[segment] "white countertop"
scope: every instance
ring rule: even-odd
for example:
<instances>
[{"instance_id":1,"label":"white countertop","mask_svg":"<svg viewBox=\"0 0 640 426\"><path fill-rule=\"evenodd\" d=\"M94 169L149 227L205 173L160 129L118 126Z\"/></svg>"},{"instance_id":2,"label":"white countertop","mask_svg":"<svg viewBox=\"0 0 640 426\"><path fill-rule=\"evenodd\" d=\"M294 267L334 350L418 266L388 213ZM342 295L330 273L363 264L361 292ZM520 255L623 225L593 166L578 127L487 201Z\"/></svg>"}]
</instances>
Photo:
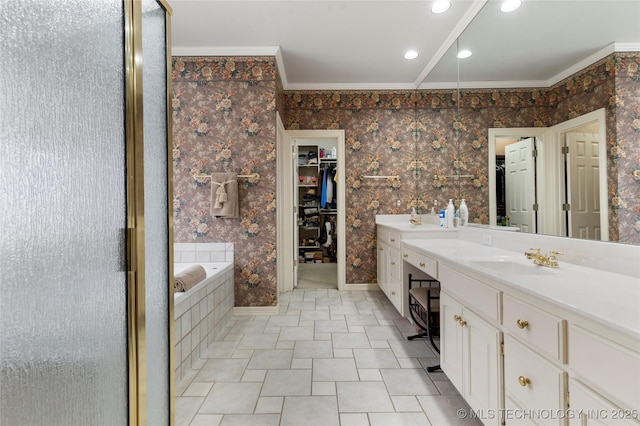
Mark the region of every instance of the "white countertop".
<instances>
[{"instance_id":1,"label":"white countertop","mask_svg":"<svg viewBox=\"0 0 640 426\"><path fill-rule=\"evenodd\" d=\"M465 269L477 275L488 279L497 286L513 288L607 325L635 338L640 338L640 278L577 265L565 262L560 258L560 268L551 268L534 265L531 260L526 259L523 252L517 252L457 239L403 239L403 244L436 259Z\"/></svg>"},{"instance_id":2,"label":"white countertop","mask_svg":"<svg viewBox=\"0 0 640 426\"><path fill-rule=\"evenodd\" d=\"M376 215L376 224L382 226L388 227L398 231L405 232L456 232L457 228L444 228L439 226L439 219L437 216L427 215L418 215L422 220L422 225L415 225L410 222L410 214L404 214L402 215Z\"/></svg>"}]
</instances>

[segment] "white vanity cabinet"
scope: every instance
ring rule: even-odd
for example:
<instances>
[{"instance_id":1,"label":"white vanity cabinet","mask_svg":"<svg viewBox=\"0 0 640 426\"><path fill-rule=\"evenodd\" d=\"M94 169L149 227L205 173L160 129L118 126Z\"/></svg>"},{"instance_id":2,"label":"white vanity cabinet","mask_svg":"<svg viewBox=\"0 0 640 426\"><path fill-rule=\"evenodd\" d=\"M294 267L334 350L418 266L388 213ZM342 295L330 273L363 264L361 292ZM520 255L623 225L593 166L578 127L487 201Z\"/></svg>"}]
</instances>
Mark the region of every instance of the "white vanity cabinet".
<instances>
[{"instance_id":1,"label":"white vanity cabinet","mask_svg":"<svg viewBox=\"0 0 640 426\"><path fill-rule=\"evenodd\" d=\"M416 226L410 225L409 215L377 215L377 221L386 219L388 225L377 224L377 284L404 318L409 316L408 305L408 275L410 271L405 268L404 262L415 265L417 269L437 279L436 262L422 255L403 248L401 242L403 240L441 238L455 238L455 231L442 229L435 225L427 224ZM394 219L393 216L401 216Z\"/></svg>"},{"instance_id":2,"label":"white vanity cabinet","mask_svg":"<svg viewBox=\"0 0 640 426\"><path fill-rule=\"evenodd\" d=\"M599 395L576 379L570 378L569 381L571 413L569 420L569 426L599 426L622 425L638 425L637 419L639 415L637 410L629 409L621 409Z\"/></svg>"},{"instance_id":3,"label":"white vanity cabinet","mask_svg":"<svg viewBox=\"0 0 640 426\"><path fill-rule=\"evenodd\" d=\"M504 361L504 385L506 424L517 424L564 425L567 417L560 414L565 412L568 407L567 394L567 377L565 361L566 347L566 320L532 304L533 300L527 301L504 292L503 299Z\"/></svg>"},{"instance_id":4,"label":"white vanity cabinet","mask_svg":"<svg viewBox=\"0 0 640 426\"><path fill-rule=\"evenodd\" d=\"M640 424L640 340L623 342L615 338L616 333L610 333L605 329L598 329L587 321L583 322L579 319L569 324L569 364L571 383L569 387L570 405L572 409L596 408L584 414L586 424L597 424L602 421L606 424ZM594 408L587 405L588 400L597 404Z\"/></svg>"},{"instance_id":5,"label":"white vanity cabinet","mask_svg":"<svg viewBox=\"0 0 640 426\"><path fill-rule=\"evenodd\" d=\"M502 359L500 351L502 339L502 333L498 327L497 312L499 304L499 292L495 291L493 297L487 297L486 292L491 290L481 283L444 265L439 265L439 276L442 289L440 303L440 364L442 369L470 406L483 420L485 424L501 425L502 392ZM487 303L478 305L467 302L479 296ZM479 311L492 312L488 317Z\"/></svg>"},{"instance_id":6,"label":"white vanity cabinet","mask_svg":"<svg viewBox=\"0 0 640 426\"><path fill-rule=\"evenodd\" d=\"M590 425L640 425L640 282L636 276L618 274L566 263L555 269L538 269L522 259L522 254L465 240L403 240L402 253L413 268L433 275L441 284L440 315L440 366L484 424L585 426ZM487 259L520 265L518 273L496 265L494 269L486 267Z\"/></svg>"},{"instance_id":7,"label":"white vanity cabinet","mask_svg":"<svg viewBox=\"0 0 640 426\"><path fill-rule=\"evenodd\" d=\"M402 275L400 248L400 233L383 227L378 227L377 238L377 248L378 252L377 259L377 264L378 284L381 289L400 313L404 315L403 305L404 297L402 293Z\"/></svg>"}]
</instances>

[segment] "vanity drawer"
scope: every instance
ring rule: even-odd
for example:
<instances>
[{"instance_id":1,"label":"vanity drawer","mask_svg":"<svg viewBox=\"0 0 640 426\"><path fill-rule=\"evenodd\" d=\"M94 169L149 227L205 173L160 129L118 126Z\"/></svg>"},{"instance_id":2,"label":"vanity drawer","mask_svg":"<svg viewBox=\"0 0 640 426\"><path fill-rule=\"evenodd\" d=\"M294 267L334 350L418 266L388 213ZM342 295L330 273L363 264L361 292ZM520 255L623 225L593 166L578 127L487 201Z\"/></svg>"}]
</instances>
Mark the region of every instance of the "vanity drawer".
<instances>
[{"instance_id":1,"label":"vanity drawer","mask_svg":"<svg viewBox=\"0 0 640 426\"><path fill-rule=\"evenodd\" d=\"M509 335L504 335L504 372L505 408L508 412L517 408L525 408L529 410L545 410L552 413L566 408L566 373L562 370L524 346ZM534 419L539 424L564 424L564 419L560 416L551 416L547 418ZM510 406L512 400L517 406ZM508 418L506 424L510 424Z\"/></svg>"},{"instance_id":2,"label":"vanity drawer","mask_svg":"<svg viewBox=\"0 0 640 426\"><path fill-rule=\"evenodd\" d=\"M410 264L415 265L416 265L416 260L415 262L416 254L413 250L403 247L401 252L402 252L402 260Z\"/></svg>"},{"instance_id":3,"label":"vanity drawer","mask_svg":"<svg viewBox=\"0 0 640 426\"><path fill-rule=\"evenodd\" d=\"M391 230L389 231L388 232L388 241L390 245L399 249L400 249L401 235L401 233L396 231Z\"/></svg>"},{"instance_id":4,"label":"vanity drawer","mask_svg":"<svg viewBox=\"0 0 640 426\"><path fill-rule=\"evenodd\" d=\"M377 240L378 242L389 243L389 229L382 227L378 226L377 229Z\"/></svg>"},{"instance_id":5,"label":"vanity drawer","mask_svg":"<svg viewBox=\"0 0 640 426\"><path fill-rule=\"evenodd\" d=\"M565 362L565 336L566 322L562 319L511 296L507 294L503 294L503 324L510 334L523 342L553 359Z\"/></svg>"},{"instance_id":6,"label":"vanity drawer","mask_svg":"<svg viewBox=\"0 0 640 426\"><path fill-rule=\"evenodd\" d=\"M614 342L575 325L570 325L569 330L569 366L576 376L582 381L588 384L604 396L609 396L623 408L634 409L640 405L640 354Z\"/></svg>"},{"instance_id":7,"label":"vanity drawer","mask_svg":"<svg viewBox=\"0 0 640 426\"><path fill-rule=\"evenodd\" d=\"M438 279L438 263L437 261L419 253L415 253L415 259L413 264L420 269L435 279Z\"/></svg>"},{"instance_id":8,"label":"vanity drawer","mask_svg":"<svg viewBox=\"0 0 640 426\"><path fill-rule=\"evenodd\" d=\"M400 249L401 233L397 231L385 227L377 226L377 240L388 244L399 249Z\"/></svg>"},{"instance_id":9,"label":"vanity drawer","mask_svg":"<svg viewBox=\"0 0 640 426\"><path fill-rule=\"evenodd\" d=\"M501 292L498 290L459 272L441 263L438 267L439 280L442 287L447 289L447 292L468 306L477 313L483 315L487 318L496 322L500 322L500 300Z\"/></svg>"}]
</instances>

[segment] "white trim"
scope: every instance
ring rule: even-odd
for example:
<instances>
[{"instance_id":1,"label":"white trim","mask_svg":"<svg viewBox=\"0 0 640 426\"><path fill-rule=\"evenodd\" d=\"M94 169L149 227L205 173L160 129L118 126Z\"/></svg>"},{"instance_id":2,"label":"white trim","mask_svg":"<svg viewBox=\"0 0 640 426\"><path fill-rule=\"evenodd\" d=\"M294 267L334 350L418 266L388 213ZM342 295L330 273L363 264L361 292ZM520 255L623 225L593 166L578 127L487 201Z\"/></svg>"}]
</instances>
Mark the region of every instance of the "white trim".
<instances>
[{"instance_id":1,"label":"white trim","mask_svg":"<svg viewBox=\"0 0 640 426\"><path fill-rule=\"evenodd\" d=\"M480 11L488 0L476 0L470 7L450 33L440 47L435 53L422 71L414 81L413 88L419 88L428 75L439 62L445 54L476 16Z\"/></svg>"},{"instance_id":2,"label":"white trim","mask_svg":"<svg viewBox=\"0 0 640 426\"><path fill-rule=\"evenodd\" d=\"M599 134L599 154L605 166L600 168L599 184L600 198L600 211L601 241L608 241L609 237L607 166L606 161L606 110L602 108L547 128L488 128L488 175L489 197L489 224L494 225L496 221L495 174L495 139L499 137L522 137L531 136L539 138L538 151L538 158L536 165L537 199L539 205L538 220L538 234L564 236L565 218L562 209L564 194L564 164L559 154L561 143L561 134L586 124L597 121Z\"/></svg>"},{"instance_id":3,"label":"white trim","mask_svg":"<svg viewBox=\"0 0 640 426\"><path fill-rule=\"evenodd\" d=\"M336 232L338 236L337 282L339 290L344 290L346 283L346 240L345 191L346 187L345 170L345 130L286 130L286 147L282 152L283 161L289 164L293 164L293 153L291 149L296 139L336 139L337 160L336 164L339 169L337 187L337 202L338 206ZM286 200L280 200L278 206L284 213L283 227L278 227L277 232L279 236L277 240L282 240L286 244L293 244L293 208L293 199ZM288 283L293 280L294 259L278 256L277 261L278 268L283 270L283 274L285 274L284 283ZM283 186L293 179L293 170L287 175L278 175L278 181L283 180ZM283 291L289 291L288 286L282 286ZM297 258L297 247L293 253Z\"/></svg>"},{"instance_id":4,"label":"white trim","mask_svg":"<svg viewBox=\"0 0 640 426\"><path fill-rule=\"evenodd\" d=\"M352 291L382 291L378 285L379 284L373 284L359 283L357 284L347 284L346 283L345 288L339 290Z\"/></svg>"},{"instance_id":5,"label":"white trim","mask_svg":"<svg viewBox=\"0 0 640 426\"><path fill-rule=\"evenodd\" d=\"M495 189L496 185L495 178L496 157L495 148L495 139L502 137L535 137L542 141L547 140L548 128L538 128L488 128L488 176L489 198L489 225L496 225L497 216L496 209L496 198ZM540 192L540 187L544 185L538 185L538 203L541 204L541 200L543 196ZM538 229L542 228L541 224L542 220L540 212L538 215ZM537 172L541 170L540 162L536 163ZM541 173L537 173L537 177L541 177Z\"/></svg>"},{"instance_id":6,"label":"white trim","mask_svg":"<svg viewBox=\"0 0 640 426\"><path fill-rule=\"evenodd\" d=\"M460 82L460 88L467 89L506 89L529 88L549 88L570 76L586 68L613 53L624 52L636 52L640 51L640 43L622 43L616 42L610 44L602 49L564 70L547 80L499 81L474 81ZM434 90L455 89L458 84L454 81L449 82L440 82L424 83L419 85L417 89L424 90Z\"/></svg>"},{"instance_id":7,"label":"white trim","mask_svg":"<svg viewBox=\"0 0 640 426\"><path fill-rule=\"evenodd\" d=\"M606 46L597 52L580 61L549 79L547 83L547 87L551 87L555 84L595 63L613 53L620 52L635 52L640 51L640 43L615 43L615 42Z\"/></svg>"},{"instance_id":8,"label":"white trim","mask_svg":"<svg viewBox=\"0 0 640 426\"><path fill-rule=\"evenodd\" d=\"M257 46L235 47L209 46L203 46L197 47L172 47L172 56L277 56L280 51L280 46ZM279 72L284 73L283 69Z\"/></svg>"},{"instance_id":9,"label":"white trim","mask_svg":"<svg viewBox=\"0 0 640 426\"><path fill-rule=\"evenodd\" d=\"M290 146L287 142L287 134L281 119L279 112L276 112L276 154L276 165L277 169L276 174L276 195L277 205L276 209L277 223L277 229L290 229L293 225L290 215L286 214L285 206L292 204L291 198L292 196L287 179L280 178L286 176L290 176L292 172L292 164L283 153L291 150ZM292 277L284 271L294 266L287 262L283 262L277 261L277 289L278 295L287 291L293 289ZM286 238L286 234L277 231L276 239L277 258L290 260L295 259L296 254Z\"/></svg>"},{"instance_id":10,"label":"white trim","mask_svg":"<svg viewBox=\"0 0 640 426\"><path fill-rule=\"evenodd\" d=\"M605 107L558 124L549 128L552 143L556 148L564 141L560 138L565 133L594 121L598 123L598 143L600 163L599 172L599 187L600 197L599 201L600 215L601 241L609 241L608 194L608 185L607 170L608 170L606 146L606 114ZM564 173L563 163L555 166L558 168L556 173Z\"/></svg>"},{"instance_id":11,"label":"white trim","mask_svg":"<svg viewBox=\"0 0 640 426\"><path fill-rule=\"evenodd\" d=\"M276 63L278 68L278 72L280 77L283 88L286 88L288 86L288 82L281 49L278 47L277 51L275 55Z\"/></svg>"},{"instance_id":12,"label":"white trim","mask_svg":"<svg viewBox=\"0 0 640 426\"><path fill-rule=\"evenodd\" d=\"M415 85L411 83L319 83L315 84L309 83L289 83L285 88L285 90L314 91L334 90L341 91L364 90L415 90Z\"/></svg>"},{"instance_id":13,"label":"white trim","mask_svg":"<svg viewBox=\"0 0 640 426\"><path fill-rule=\"evenodd\" d=\"M460 82L460 89L505 89L528 88L544 88L548 87L548 81L543 80L521 81L482 81ZM425 83L419 86L419 90L432 90L455 89L457 88L457 84L454 80L453 82L441 82Z\"/></svg>"},{"instance_id":14,"label":"white trim","mask_svg":"<svg viewBox=\"0 0 640 426\"><path fill-rule=\"evenodd\" d=\"M267 315L275 315L279 314L279 306L254 306L250 307L233 307L233 316L244 316Z\"/></svg>"},{"instance_id":15,"label":"white trim","mask_svg":"<svg viewBox=\"0 0 640 426\"><path fill-rule=\"evenodd\" d=\"M172 47L172 56L275 56L278 69L284 90L313 91L336 90L340 91L363 90L435 90L454 89L458 87L457 81L443 82L421 83L428 75L449 48L488 0L476 0L417 78L413 83L395 83L391 82L379 83L290 83L287 78L284 60L280 46L246 46L242 47L204 46ZM626 43L614 42L586 58L564 70L548 80L504 81L482 81L460 82L460 88L471 89L489 89L548 88L579 71L615 52L640 52L640 43L634 42Z\"/></svg>"}]
</instances>

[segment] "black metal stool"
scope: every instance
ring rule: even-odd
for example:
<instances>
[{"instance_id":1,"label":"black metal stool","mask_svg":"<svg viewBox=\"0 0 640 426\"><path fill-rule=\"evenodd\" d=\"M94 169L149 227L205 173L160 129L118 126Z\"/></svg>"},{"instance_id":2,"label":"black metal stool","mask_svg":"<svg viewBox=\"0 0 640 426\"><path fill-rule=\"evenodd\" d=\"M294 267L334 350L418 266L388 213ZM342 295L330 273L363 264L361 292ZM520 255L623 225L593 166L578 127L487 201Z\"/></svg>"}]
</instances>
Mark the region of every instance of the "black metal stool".
<instances>
[{"instance_id":1,"label":"black metal stool","mask_svg":"<svg viewBox=\"0 0 640 426\"><path fill-rule=\"evenodd\" d=\"M439 332L439 316L440 306L439 302L440 296L440 282L434 279L413 279L412 274L408 274L409 282L409 311L414 322L423 332L408 337L409 341L417 338L428 337L431 345L439 355L440 351L434 340L434 335ZM440 369L440 365L427 367L427 372L432 372Z\"/></svg>"}]
</instances>

